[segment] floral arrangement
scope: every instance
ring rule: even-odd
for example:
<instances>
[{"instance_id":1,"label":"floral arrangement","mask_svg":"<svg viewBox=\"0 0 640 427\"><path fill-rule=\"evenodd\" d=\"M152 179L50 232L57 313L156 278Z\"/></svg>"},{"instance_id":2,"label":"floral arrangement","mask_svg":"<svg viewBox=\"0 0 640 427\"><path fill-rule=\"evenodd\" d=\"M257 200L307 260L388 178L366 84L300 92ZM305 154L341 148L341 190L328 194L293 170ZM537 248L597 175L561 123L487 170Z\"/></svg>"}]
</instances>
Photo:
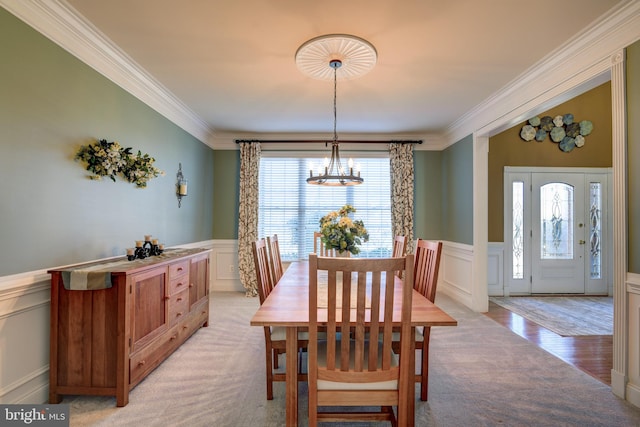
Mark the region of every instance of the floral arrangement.
<instances>
[{"instance_id":1,"label":"floral arrangement","mask_svg":"<svg viewBox=\"0 0 640 427\"><path fill-rule=\"evenodd\" d=\"M352 205L345 205L338 211L331 212L321 218L319 222L322 235L321 239L327 249L335 249L340 253L347 251L355 255L360 252L359 245L369 240L369 235L362 220L352 220L348 215L357 211Z\"/></svg>"},{"instance_id":2,"label":"floral arrangement","mask_svg":"<svg viewBox=\"0 0 640 427\"><path fill-rule=\"evenodd\" d=\"M574 122L574 115L570 114L559 115L554 118L550 116L536 117L531 118L525 126L521 129L520 136L524 141L530 141L534 139L539 142L544 141L548 134L553 142L558 143L561 151L570 152L576 147L580 148L584 146L585 141L585 137L591 133L593 129L593 125L591 121L585 120L578 122Z\"/></svg>"},{"instance_id":3,"label":"floral arrangement","mask_svg":"<svg viewBox=\"0 0 640 427\"><path fill-rule=\"evenodd\" d=\"M142 154L139 150L136 154L132 152L132 148L124 148L117 142L108 142L104 138L92 144L81 147L76 154L75 160L80 160L87 163L86 170L92 173L89 179L99 180L103 177L109 177L112 181L116 182L116 176L119 175L128 182L133 183L140 188L146 187L149 180L155 177L164 176L164 172L154 166L155 159L147 154Z\"/></svg>"}]
</instances>

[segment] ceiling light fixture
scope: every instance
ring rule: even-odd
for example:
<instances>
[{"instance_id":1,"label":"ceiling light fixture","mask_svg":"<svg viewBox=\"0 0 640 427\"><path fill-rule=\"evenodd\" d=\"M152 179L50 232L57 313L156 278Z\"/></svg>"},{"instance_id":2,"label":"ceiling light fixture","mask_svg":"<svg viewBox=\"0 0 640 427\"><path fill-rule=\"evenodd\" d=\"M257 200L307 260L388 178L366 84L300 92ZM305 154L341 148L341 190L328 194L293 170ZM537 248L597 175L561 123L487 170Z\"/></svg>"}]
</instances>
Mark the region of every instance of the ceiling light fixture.
<instances>
[{"instance_id":1,"label":"ceiling light fixture","mask_svg":"<svg viewBox=\"0 0 640 427\"><path fill-rule=\"evenodd\" d=\"M306 183L317 185L332 186L343 186L358 185L364 182L359 170L354 175L352 158L348 163L348 169L343 166L340 156L337 132L337 89L338 69L342 70L340 76L347 79L357 77L369 71L375 65L377 54L372 45L366 41L355 36L343 35L329 35L315 38L302 45L296 53L296 62L300 70L312 77L319 79L333 78L334 90L333 110L334 114L333 140L330 160L325 158L324 169L319 171L315 176L312 169Z\"/></svg>"}]
</instances>

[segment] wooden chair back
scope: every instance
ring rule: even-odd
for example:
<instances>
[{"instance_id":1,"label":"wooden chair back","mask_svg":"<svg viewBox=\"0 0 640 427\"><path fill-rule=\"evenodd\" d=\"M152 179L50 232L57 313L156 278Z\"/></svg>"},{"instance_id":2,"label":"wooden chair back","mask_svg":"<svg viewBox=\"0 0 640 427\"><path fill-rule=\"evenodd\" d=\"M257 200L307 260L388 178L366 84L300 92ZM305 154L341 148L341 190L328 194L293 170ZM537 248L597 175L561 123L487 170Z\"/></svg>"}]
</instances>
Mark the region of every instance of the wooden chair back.
<instances>
[{"instance_id":1,"label":"wooden chair back","mask_svg":"<svg viewBox=\"0 0 640 427\"><path fill-rule=\"evenodd\" d=\"M266 240L263 238L252 243L252 249L256 274L260 303L261 305L269 295L273 288L273 284L269 266L269 259Z\"/></svg>"},{"instance_id":2,"label":"wooden chair back","mask_svg":"<svg viewBox=\"0 0 640 427\"><path fill-rule=\"evenodd\" d=\"M394 237L393 249L392 252L392 257L403 257L406 255L406 251L407 245L406 237L401 235L398 235Z\"/></svg>"},{"instance_id":3,"label":"wooden chair back","mask_svg":"<svg viewBox=\"0 0 640 427\"><path fill-rule=\"evenodd\" d=\"M322 232L314 232L314 251L318 256L327 257L335 257L336 253L335 249L327 249L322 240Z\"/></svg>"},{"instance_id":4,"label":"wooden chair back","mask_svg":"<svg viewBox=\"0 0 640 427\"><path fill-rule=\"evenodd\" d=\"M415 254L414 288L432 302L435 300L439 268L442 249L442 242L433 241L418 239L416 243Z\"/></svg>"},{"instance_id":5,"label":"wooden chair back","mask_svg":"<svg viewBox=\"0 0 640 427\"><path fill-rule=\"evenodd\" d=\"M397 257L404 257L406 254L407 242L405 236L398 235L394 237L392 253L392 257L396 258ZM398 277L402 278L402 270L397 272Z\"/></svg>"},{"instance_id":6,"label":"wooden chair back","mask_svg":"<svg viewBox=\"0 0 640 427\"><path fill-rule=\"evenodd\" d=\"M308 366L309 401L309 425L314 426L320 420L348 420L350 416L335 412L318 412L318 406L382 406L381 411L367 414L358 413L357 419L363 416L364 420L385 419L396 422L390 406L398 406L398 425L406 425L402 420L406 423L409 387L413 387L414 368L409 357L401 357L399 364L392 360L393 305L394 298L402 298L402 308L398 325L401 331L400 345L406 355L410 355L414 336L410 323L413 286L413 254L403 258L385 258L369 259L321 257L311 253L309 263L309 327ZM367 383L383 383L396 381L395 388L381 387L366 388ZM326 291L326 308L319 305L319 294ZM399 270L405 271L405 286L394 273ZM319 346L318 331L324 332L322 337L323 343ZM368 340L369 336L381 337L379 340ZM324 280L326 274L326 290L322 289Z\"/></svg>"},{"instance_id":7,"label":"wooden chair back","mask_svg":"<svg viewBox=\"0 0 640 427\"><path fill-rule=\"evenodd\" d=\"M278 238L277 233L272 236L267 238L267 244L269 248L269 266L271 271L272 279L273 286L277 285L284 272L280 252Z\"/></svg>"}]
</instances>

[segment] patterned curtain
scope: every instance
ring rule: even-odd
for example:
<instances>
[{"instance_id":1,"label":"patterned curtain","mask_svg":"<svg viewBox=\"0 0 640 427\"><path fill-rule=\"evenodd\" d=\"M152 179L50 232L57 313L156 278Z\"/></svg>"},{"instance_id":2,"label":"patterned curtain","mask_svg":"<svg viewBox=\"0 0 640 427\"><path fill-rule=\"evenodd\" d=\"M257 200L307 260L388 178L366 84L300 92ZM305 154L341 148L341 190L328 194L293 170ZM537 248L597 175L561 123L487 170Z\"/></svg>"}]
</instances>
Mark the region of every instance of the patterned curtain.
<instances>
[{"instance_id":1,"label":"patterned curtain","mask_svg":"<svg viewBox=\"0 0 640 427\"><path fill-rule=\"evenodd\" d=\"M254 142L241 142L240 147L240 175L239 208L238 247L238 269L241 281L246 291L246 296L257 296L257 283L252 252L252 243L258 239L259 167L261 151L260 143Z\"/></svg>"},{"instance_id":2,"label":"patterned curtain","mask_svg":"<svg viewBox=\"0 0 640 427\"><path fill-rule=\"evenodd\" d=\"M405 235L407 242L407 253L413 253L413 211L414 189L414 178L413 143L392 143L389 145L391 180L391 208L392 230L393 235Z\"/></svg>"}]
</instances>

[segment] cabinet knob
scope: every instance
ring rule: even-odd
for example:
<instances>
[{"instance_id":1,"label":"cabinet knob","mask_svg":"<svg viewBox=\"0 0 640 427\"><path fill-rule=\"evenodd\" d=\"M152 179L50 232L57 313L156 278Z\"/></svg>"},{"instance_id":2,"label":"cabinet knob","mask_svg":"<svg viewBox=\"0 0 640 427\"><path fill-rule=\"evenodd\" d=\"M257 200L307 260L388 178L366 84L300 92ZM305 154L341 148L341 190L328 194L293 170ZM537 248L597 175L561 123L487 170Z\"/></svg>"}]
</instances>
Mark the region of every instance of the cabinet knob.
<instances>
[{"instance_id":1,"label":"cabinet knob","mask_svg":"<svg viewBox=\"0 0 640 427\"><path fill-rule=\"evenodd\" d=\"M177 270L177 271L181 271L184 269L182 267L178 267Z\"/></svg>"},{"instance_id":2,"label":"cabinet knob","mask_svg":"<svg viewBox=\"0 0 640 427\"><path fill-rule=\"evenodd\" d=\"M143 366L147 363L145 362L147 361L143 360L139 362L138 365L139 366Z\"/></svg>"},{"instance_id":3,"label":"cabinet knob","mask_svg":"<svg viewBox=\"0 0 640 427\"><path fill-rule=\"evenodd\" d=\"M176 317L178 317L182 316L183 313L182 312L178 312L176 315Z\"/></svg>"},{"instance_id":4,"label":"cabinet knob","mask_svg":"<svg viewBox=\"0 0 640 427\"><path fill-rule=\"evenodd\" d=\"M178 297L177 300L177 302L179 302L183 300L183 298L182 297Z\"/></svg>"},{"instance_id":5,"label":"cabinet knob","mask_svg":"<svg viewBox=\"0 0 640 427\"><path fill-rule=\"evenodd\" d=\"M176 339L177 337L177 335L174 335L170 337L170 339L171 341Z\"/></svg>"},{"instance_id":6,"label":"cabinet knob","mask_svg":"<svg viewBox=\"0 0 640 427\"><path fill-rule=\"evenodd\" d=\"M180 282L175 286L179 287L184 285L182 284L184 283Z\"/></svg>"},{"instance_id":7,"label":"cabinet knob","mask_svg":"<svg viewBox=\"0 0 640 427\"><path fill-rule=\"evenodd\" d=\"M191 282L189 285L190 288L193 288L194 286L193 282L192 284Z\"/></svg>"},{"instance_id":8,"label":"cabinet knob","mask_svg":"<svg viewBox=\"0 0 640 427\"><path fill-rule=\"evenodd\" d=\"M168 296L166 296L163 298L166 302L166 300L170 300L171 297L167 295Z\"/></svg>"}]
</instances>

